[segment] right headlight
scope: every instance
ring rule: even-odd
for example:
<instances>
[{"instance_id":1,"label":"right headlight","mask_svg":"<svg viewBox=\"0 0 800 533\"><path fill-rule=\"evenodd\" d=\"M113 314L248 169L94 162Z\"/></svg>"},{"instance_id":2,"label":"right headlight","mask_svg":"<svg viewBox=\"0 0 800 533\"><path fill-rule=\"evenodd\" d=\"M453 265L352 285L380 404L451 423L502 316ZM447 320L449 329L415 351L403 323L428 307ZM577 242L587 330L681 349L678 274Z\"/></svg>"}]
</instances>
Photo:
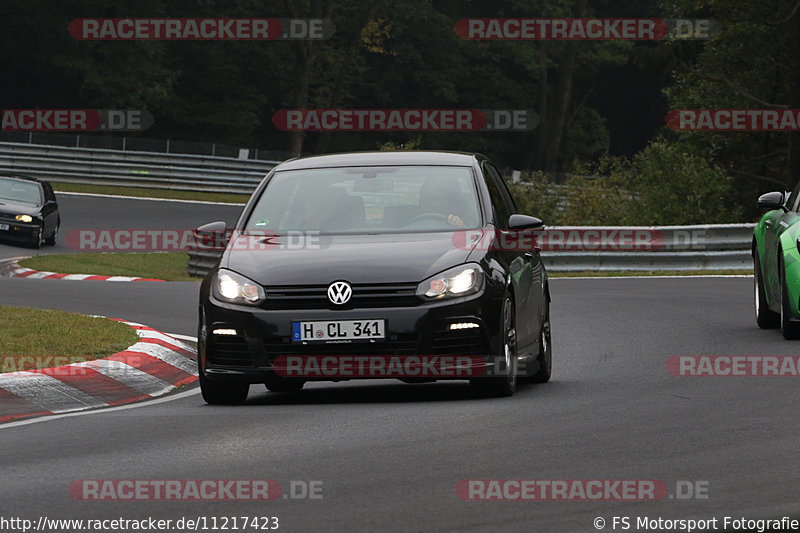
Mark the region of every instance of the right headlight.
<instances>
[{"instance_id":1,"label":"right headlight","mask_svg":"<svg viewBox=\"0 0 800 533\"><path fill-rule=\"evenodd\" d=\"M266 297L264 289L257 283L237 273L225 269L221 269L216 272L212 281L212 286L215 297L223 301L249 305L256 305L264 301Z\"/></svg>"},{"instance_id":2,"label":"right headlight","mask_svg":"<svg viewBox=\"0 0 800 533\"><path fill-rule=\"evenodd\" d=\"M416 295L430 300L439 299L461 297L479 292L483 286L484 276L482 268L477 264L472 263L452 268L425 280L418 285Z\"/></svg>"}]
</instances>

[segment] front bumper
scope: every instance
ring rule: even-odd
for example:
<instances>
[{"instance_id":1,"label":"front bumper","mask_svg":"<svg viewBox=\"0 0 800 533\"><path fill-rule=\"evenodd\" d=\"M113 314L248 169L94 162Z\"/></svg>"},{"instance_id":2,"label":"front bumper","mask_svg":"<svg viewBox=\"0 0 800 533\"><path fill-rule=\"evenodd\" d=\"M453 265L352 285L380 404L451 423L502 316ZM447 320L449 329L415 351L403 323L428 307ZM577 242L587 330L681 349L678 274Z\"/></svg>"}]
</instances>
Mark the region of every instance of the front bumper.
<instances>
[{"instance_id":1,"label":"front bumper","mask_svg":"<svg viewBox=\"0 0 800 533\"><path fill-rule=\"evenodd\" d=\"M268 310L224 303L210 295L203 300L198 345L200 367L208 379L256 383L265 382L271 376L302 377L308 380L335 380L384 377L443 379L466 379L471 376L486 375L498 364L501 342L501 318L502 294L494 297L485 290L465 298L406 307L341 309ZM292 341L292 322L303 320L346 320L351 319L385 319L386 340L371 342L304 343ZM374 370L383 363L394 366L395 373L363 372L365 360L369 369ZM329 365L316 373L306 373L311 358ZM473 323L478 327L453 330L449 328L452 323ZM219 335L212 332L217 329L235 330L235 335ZM302 375L288 373L293 367L296 371L301 361ZM352 368L360 364L362 372Z\"/></svg>"},{"instance_id":2,"label":"front bumper","mask_svg":"<svg viewBox=\"0 0 800 533\"><path fill-rule=\"evenodd\" d=\"M41 229L41 224L37 222L27 223L23 223L16 221L11 221L4 219L0 219L0 228L8 225L8 229L0 229L0 239L1 240L30 241Z\"/></svg>"}]
</instances>

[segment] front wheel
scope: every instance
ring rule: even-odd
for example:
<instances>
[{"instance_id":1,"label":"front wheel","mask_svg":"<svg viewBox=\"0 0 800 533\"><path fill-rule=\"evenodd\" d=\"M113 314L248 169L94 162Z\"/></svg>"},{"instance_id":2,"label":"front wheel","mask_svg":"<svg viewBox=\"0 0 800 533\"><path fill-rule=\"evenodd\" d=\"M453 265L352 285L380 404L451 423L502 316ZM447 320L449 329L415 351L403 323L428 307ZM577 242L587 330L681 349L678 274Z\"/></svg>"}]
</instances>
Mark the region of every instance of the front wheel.
<instances>
[{"instance_id":1,"label":"front wheel","mask_svg":"<svg viewBox=\"0 0 800 533\"><path fill-rule=\"evenodd\" d=\"M504 299L502 315L502 363L505 367L503 374L506 375L478 378L471 378L470 383L476 393L481 396L502 397L513 395L516 389L518 373L515 319L513 301L507 294ZM497 365L492 368L496 369Z\"/></svg>"},{"instance_id":2,"label":"front wheel","mask_svg":"<svg viewBox=\"0 0 800 533\"><path fill-rule=\"evenodd\" d=\"M754 305L757 325L763 329L770 329L780 327L780 314L770 310L767 305L766 293L763 281L758 251L754 249Z\"/></svg>"},{"instance_id":3,"label":"front wheel","mask_svg":"<svg viewBox=\"0 0 800 533\"><path fill-rule=\"evenodd\" d=\"M239 405L244 403L248 395L249 389L249 384L245 383L228 383L211 380L206 377L201 369L199 375L199 379L202 396L206 403L213 405Z\"/></svg>"},{"instance_id":4,"label":"front wheel","mask_svg":"<svg viewBox=\"0 0 800 533\"><path fill-rule=\"evenodd\" d=\"M550 316L550 303L548 298L545 302L544 314L540 328L540 351L537 357L539 368L536 374L530 377L530 381L534 383L545 383L549 381L551 376L552 358L551 333Z\"/></svg>"},{"instance_id":5,"label":"front wheel","mask_svg":"<svg viewBox=\"0 0 800 533\"><path fill-rule=\"evenodd\" d=\"M30 247L37 249L41 248L44 242L43 228L39 226L34 232L29 242Z\"/></svg>"},{"instance_id":6,"label":"front wheel","mask_svg":"<svg viewBox=\"0 0 800 533\"><path fill-rule=\"evenodd\" d=\"M51 245L51 246L56 244L60 227L60 222L58 222L54 228L54 229L50 237L45 240L46 245Z\"/></svg>"}]
</instances>

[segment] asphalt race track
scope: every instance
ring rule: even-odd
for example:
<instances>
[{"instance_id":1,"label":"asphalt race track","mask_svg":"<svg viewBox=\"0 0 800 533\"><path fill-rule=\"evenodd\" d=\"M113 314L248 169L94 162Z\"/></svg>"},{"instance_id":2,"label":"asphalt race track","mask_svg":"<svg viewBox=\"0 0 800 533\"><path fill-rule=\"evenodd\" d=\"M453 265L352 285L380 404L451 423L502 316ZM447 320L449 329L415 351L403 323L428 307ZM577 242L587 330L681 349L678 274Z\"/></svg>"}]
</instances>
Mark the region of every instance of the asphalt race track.
<instances>
[{"instance_id":1,"label":"asphalt race track","mask_svg":"<svg viewBox=\"0 0 800 533\"><path fill-rule=\"evenodd\" d=\"M220 205L138 199L113 198L56 193L58 200L62 223L58 243L54 246L44 246L38 250L6 241L0 243L0 259L35 255L44 253L51 254L73 253L79 251L67 245L66 238L70 231L79 230L109 230L113 229L136 230L156 229L179 230L190 230L208 222L222 220L229 224L234 224L243 206L231 205Z\"/></svg>"},{"instance_id":2,"label":"asphalt race track","mask_svg":"<svg viewBox=\"0 0 800 533\"><path fill-rule=\"evenodd\" d=\"M511 399L474 399L466 382L409 385L394 381L381 381L310 384L300 393L275 394L253 385L247 405L239 407L206 406L195 390L133 408L0 427L1 515L25 518L116 518L279 517L281 531L490 531L595 532L594 520L602 516L611 532L613 516L677 519L725 517L764 518L798 514L800 378L686 378L670 376L664 364L673 355L797 355L800 344L783 340L779 332L758 330L752 315L752 278L693 278L689 279L555 279L551 281L554 356L553 381L544 385L522 385ZM196 334L197 283L117 283L0 279L0 303L118 316L172 333ZM83 479L275 479L287 494L291 481L322 481L322 499L278 499L272 502L78 501L69 495L70 483ZM678 480L706 487L708 498L641 502L569 501L470 502L456 497L455 486L462 479L662 479L675 496ZM183 204L150 205L156 202L120 201L152 226L157 213L170 213L175 228L226 217L223 207ZM83 209L97 201L64 196L64 209Z\"/></svg>"}]
</instances>

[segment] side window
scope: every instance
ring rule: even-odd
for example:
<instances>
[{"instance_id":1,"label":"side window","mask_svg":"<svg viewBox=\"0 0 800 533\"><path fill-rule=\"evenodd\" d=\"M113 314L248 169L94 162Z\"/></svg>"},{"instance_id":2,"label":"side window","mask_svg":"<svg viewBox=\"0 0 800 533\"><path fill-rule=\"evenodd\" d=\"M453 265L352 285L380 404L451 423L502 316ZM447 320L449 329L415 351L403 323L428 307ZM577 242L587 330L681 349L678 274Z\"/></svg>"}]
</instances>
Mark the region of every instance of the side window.
<instances>
[{"instance_id":1,"label":"side window","mask_svg":"<svg viewBox=\"0 0 800 533\"><path fill-rule=\"evenodd\" d=\"M55 197L54 192L51 185L48 183L43 183L45 201L55 201Z\"/></svg>"},{"instance_id":2,"label":"side window","mask_svg":"<svg viewBox=\"0 0 800 533\"><path fill-rule=\"evenodd\" d=\"M484 163L483 168L487 186L491 199L494 210L495 218L495 225L501 229L507 229L509 216L515 212L515 207L512 199L503 181L496 169L490 164Z\"/></svg>"},{"instance_id":3,"label":"side window","mask_svg":"<svg viewBox=\"0 0 800 533\"><path fill-rule=\"evenodd\" d=\"M511 209L511 214L519 213L514 199L509 189L505 180L499 172L494 165L489 164L488 166L492 168L495 174L497 175L501 193L506 201L507 205L509 205Z\"/></svg>"}]
</instances>

